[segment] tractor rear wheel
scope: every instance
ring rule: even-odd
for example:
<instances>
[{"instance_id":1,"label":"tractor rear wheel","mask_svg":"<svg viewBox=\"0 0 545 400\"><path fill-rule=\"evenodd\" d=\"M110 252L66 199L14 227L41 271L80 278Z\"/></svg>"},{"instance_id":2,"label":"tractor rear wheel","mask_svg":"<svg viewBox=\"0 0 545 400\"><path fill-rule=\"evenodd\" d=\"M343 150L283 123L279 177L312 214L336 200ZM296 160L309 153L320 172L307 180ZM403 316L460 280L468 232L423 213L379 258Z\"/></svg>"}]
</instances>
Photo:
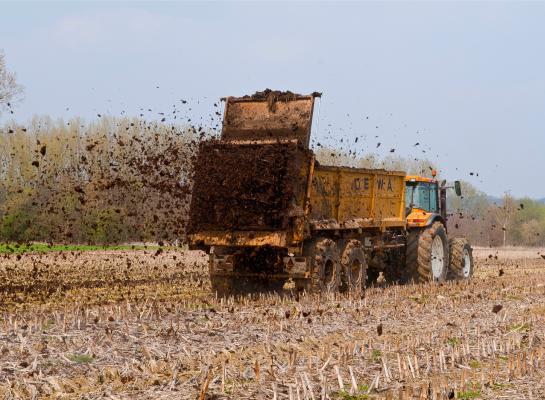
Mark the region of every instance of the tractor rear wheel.
<instances>
[{"instance_id":1,"label":"tractor rear wheel","mask_svg":"<svg viewBox=\"0 0 545 400\"><path fill-rule=\"evenodd\" d=\"M343 284L349 291L355 293L364 289L366 284L367 276L367 261L360 241L356 240L349 240L345 247L341 259L342 268Z\"/></svg>"},{"instance_id":2,"label":"tractor rear wheel","mask_svg":"<svg viewBox=\"0 0 545 400\"><path fill-rule=\"evenodd\" d=\"M440 222L435 222L431 225L423 230L410 232L407 240L406 257L406 281L413 281L417 283L422 283L432 281L441 282L446 279L448 270L448 244L446 232L444 225Z\"/></svg>"},{"instance_id":3,"label":"tractor rear wheel","mask_svg":"<svg viewBox=\"0 0 545 400\"><path fill-rule=\"evenodd\" d=\"M449 274L452 279L461 280L465 280L469 279L473 276L474 268L474 263L471 246L465 238L454 238L449 241L450 255L450 261Z\"/></svg>"},{"instance_id":4,"label":"tractor rear wheel","mask_svg":"<svg viewBox=\"0 0 545 400\"><path fill-rule=\"evenodd\" d=\"M326 238L320 238L311 242L307 246L308 251L307 255L311 264L311 271L310 290L314 292L334 292L338 291L341 283L341 268L339 252L337 245L333 240Z\"/></svg>"}]
</instances>

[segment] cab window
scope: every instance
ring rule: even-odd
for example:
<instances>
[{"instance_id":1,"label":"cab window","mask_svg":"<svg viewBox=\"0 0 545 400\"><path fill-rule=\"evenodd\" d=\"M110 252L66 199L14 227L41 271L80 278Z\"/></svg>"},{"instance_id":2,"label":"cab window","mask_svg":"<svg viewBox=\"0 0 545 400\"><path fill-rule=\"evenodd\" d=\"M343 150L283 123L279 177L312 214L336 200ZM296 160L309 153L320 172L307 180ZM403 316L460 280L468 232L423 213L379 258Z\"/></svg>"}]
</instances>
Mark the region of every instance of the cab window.
<instances>
[{"instance_id":1,"label":"cab window","mask_svg":"<svg viewBox=\"0 0 545 400\"><path fill-rule=\"evenodd\" d=\"M437 185L433 183L421 182L407 182L406 191L406 205L408 210L413 207L419 208L431 212L438 212L437 197Z\"/></svg>"}]
</instances>

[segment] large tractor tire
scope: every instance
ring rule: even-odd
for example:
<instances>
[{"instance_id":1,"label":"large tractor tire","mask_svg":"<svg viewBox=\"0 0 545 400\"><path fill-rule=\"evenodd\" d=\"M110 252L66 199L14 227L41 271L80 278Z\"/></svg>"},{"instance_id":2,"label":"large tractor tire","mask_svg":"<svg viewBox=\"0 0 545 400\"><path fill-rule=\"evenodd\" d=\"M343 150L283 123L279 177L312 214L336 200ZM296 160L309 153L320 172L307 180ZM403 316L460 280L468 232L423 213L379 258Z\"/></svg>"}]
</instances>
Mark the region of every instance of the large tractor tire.
<instances>
[{"instance_id":1,"label":"large tractor tire","mask_svg":"<svg viewBox=\"0 0 545 400\"><path fill-rule=\"evenodd\" d=\"M307 254L311 263L311 268L310 291L315 292L335 292L339 290L341 283L341 268L339 252L337 245L333 240L325 238L320 238L311 242L307 246L308 251Z\"/></svg>"},{"instance_id":2,"label":"large tractor tire","mask_svg":"<svg viewBox=\"0 0 545 400\"><path fill-rule=\"evenodd\" d=\"M465 238L454 238L449 241L450 257L449 278L459 280L465 280L469 279L473 276L474 268L474 263L471 246Z\"/></svg>"},{"instance_id":3,"label":"large tractor tire","mask_svg":"<svg viewBox=\"0 0 545 400\"><path fill-rule=\"evenodd\" d=\"M360 241L356 240L351 240L347 242L341 258L343 285L349 292L357 293L365 288L367 277L367 261Z\"/></svg>"},{"instance_id":4,"label":"large tractor tire","mask_svg":"<svg viewBox=\"0 0 545 400\"><path fill-rule=\"evenodd\" d=\"M423 230L410 232L407 242L406 255L406 281L412 281L416 283L421 283L433 281L437 282L441 282L445 281L447 277L449 260L448 253L448 243L445 226L440 222L435 222L431 225Z\"/></svg>"}]
</instances>

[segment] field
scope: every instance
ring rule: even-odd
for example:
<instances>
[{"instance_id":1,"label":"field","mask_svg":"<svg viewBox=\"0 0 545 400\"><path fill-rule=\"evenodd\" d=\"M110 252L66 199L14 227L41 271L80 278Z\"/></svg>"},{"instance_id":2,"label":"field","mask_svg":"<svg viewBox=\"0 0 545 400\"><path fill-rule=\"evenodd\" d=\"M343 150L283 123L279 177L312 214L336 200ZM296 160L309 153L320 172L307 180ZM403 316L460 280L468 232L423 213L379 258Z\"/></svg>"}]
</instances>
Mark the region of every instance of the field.
<instances>
[{"instance_id":1,"label":"field","mask_svg":"<svg viewBox=\"0 0 545 400\"><path fill-rule=\"evenodd\" d=\"M368 289L364 296L293 296L263 295L253 298L218 300L210 291L206 275L206 261L201 253L156 249L94 249L0 254L0 394L1 398L252 399L444 399L532 399L545 398L545 302L545 260L536 249L476 250L477 272L472 282L427 285L392 286Z\"/></svg>"},{"instance_id":2,"label":"field","mask_svg":"<svg viewBox=\"0 0 545 400\"><path fill-rule=\"evenodd\" d=\"M135 250L154 249L158 249L158 246L134 245L109 245L105 246L97 245L64 245L40 243L21 244L13 243L0 243L0 254L11 254L34 253L40 253L69 251L74 251L111 250Z\"/></svg>"}]
</instances>

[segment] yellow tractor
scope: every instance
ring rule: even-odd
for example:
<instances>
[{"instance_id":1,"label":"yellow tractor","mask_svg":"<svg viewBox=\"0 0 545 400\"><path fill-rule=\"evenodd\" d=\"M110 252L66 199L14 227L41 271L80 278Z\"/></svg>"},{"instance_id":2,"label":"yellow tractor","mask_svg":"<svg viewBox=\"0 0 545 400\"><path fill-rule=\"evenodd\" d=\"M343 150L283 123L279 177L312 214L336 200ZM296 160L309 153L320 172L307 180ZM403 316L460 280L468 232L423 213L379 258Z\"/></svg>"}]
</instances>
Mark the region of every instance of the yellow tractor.
<instances>
[{"instance_id":1,"label":"yellow tractor","mask_svg":"<svg viewBox=\"0 0 545 400\"><path fill-rule=\"evenodd\" d=\"M447 278L458 279L468 279L473 275L474 265L471 246L465 238L453 238L447 241L447 221L448 217L446 195L447 189L454 188L457 195L461 197L461 186L459 181L455 182L454 187L446 187L444 180L441 185L435 178L436 172L432 171L433 178L418 176L406 176L406 213L408 235L407 239L406 260L407 275L416 281L425 281L431 278L437 281L441 281Z\"/></svg>"},{"instance_id":2,"label":"yellow tractor","mask_svg":"<svg viewBox=\"0 0 545 400\"><path fill-rule=\"evenodd\" d=\"M202 143L196 163L188 229L190 248L206 251L209 255L209 269L212 286L220 295L267 289L287 289L334 292L343 290L358 291L383 276L392 281L419 282L442 281L448 278L469 279L474 271L471 248L465 239L447 239L446 187L433 179L410 176L401 171L328 166L319 164L309 146L314 100L319 94L304 96L291 93L267 91L251 96L226 98L221 140ZM460 185L456 183L456 191L460 194Z\"/></svg>"}]
</instances>

